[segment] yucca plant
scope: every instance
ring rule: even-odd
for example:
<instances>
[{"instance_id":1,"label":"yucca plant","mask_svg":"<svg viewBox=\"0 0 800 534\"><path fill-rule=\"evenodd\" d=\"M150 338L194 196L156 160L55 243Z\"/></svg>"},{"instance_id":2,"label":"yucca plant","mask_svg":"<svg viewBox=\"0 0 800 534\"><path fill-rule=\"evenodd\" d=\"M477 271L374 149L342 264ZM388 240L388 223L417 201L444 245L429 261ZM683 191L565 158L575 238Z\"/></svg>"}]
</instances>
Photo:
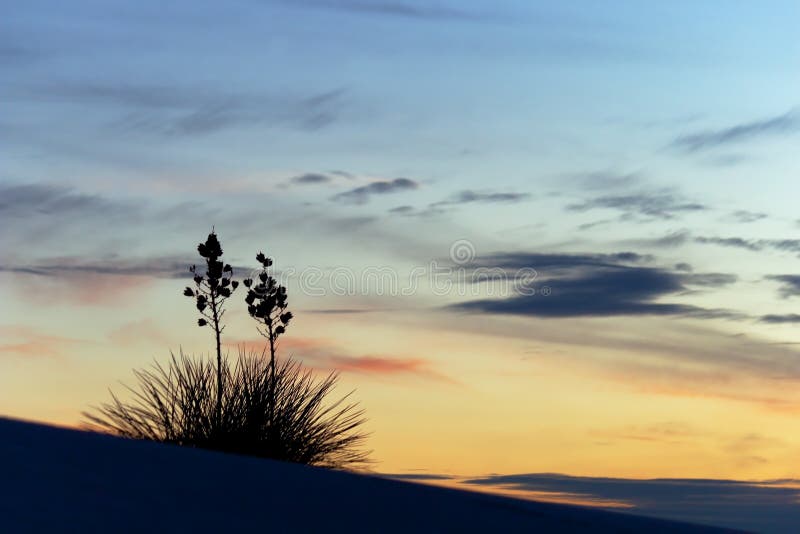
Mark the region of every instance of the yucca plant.
<instances>
[{"instance_id":1,"label":"yucca plant","mask_svg":"<svg viewBox=\"0 0 800 534\"><path fill-rule=\"evenodd\" d=\"M194 265L190 268L196 288L185 287L184 295L193 298L200 316L198 323L200 327L210 326L215 333L216 360L172 354L165 367L157 362L148 369L134 371L136 385L126 387L128 394L126 400L111 392L111 401L84 413L89 428L121 436L258 456L293 462L329 467L354 467L368 463L368 453L361 448L367 436L363 431L364 411L349 400L352 392L334 401L329 400L338 378L336 372L319 379L290 357L278 365L276 357L277 340L286 330L293 315L289 312L286 288L279 285L269 271L273 261L260 252L255 256L261 267L255 278L243 281L249 290L245 298L249 313L258 323L258 331L267 339L262 352L247 352L240 347L238 357L232 364L222 353L221 335L224 330L224 304L239 284L233 280L233 268L222 260L222 247L213 229L206 241L198 245L198 253L205 259L206 269L201 274Z\"/></svg>"},{"instance_id":2,"label":"yucca plant","mask_svg":"<svg viewBox=\"0 0 800 534\"><path fill-rule=\"evenodd\" d=\"M126 401L111 392L112 400L85 414L88 428L125 437L238 453L325 467L358 467L368 464L368 452L361 449L367 436L361 429L365 421L364 411L349 400L352 392L334 401L329 400L338 378L336 372L319 379L289 357L276 368L273 382L269 361L265 353L247 352L240 347L237 360L232 365L227 358L222 358L222 369L217 369L213 361L189 357L181 352L177 357L173 354L165 367L155 362L150 369L135 371L136 386L125 386L130 395ZM222 398L221 411L217 413L217 398ZM271 415L268 408L273 401L275 410ZM220 383L214 378L221 373L224 379ZM217 390L217 384L222 384L222 391Z\"/></svg>"}]
</instances>

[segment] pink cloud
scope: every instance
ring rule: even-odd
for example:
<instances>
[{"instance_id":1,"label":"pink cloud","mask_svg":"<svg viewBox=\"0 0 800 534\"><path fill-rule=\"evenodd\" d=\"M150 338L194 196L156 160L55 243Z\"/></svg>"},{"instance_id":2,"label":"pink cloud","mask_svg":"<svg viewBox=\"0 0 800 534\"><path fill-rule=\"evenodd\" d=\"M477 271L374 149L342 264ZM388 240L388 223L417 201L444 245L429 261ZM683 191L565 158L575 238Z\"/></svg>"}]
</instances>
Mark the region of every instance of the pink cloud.
<instances>
[{"instance_id":1,"label":"pink cloud","mask_svg":"<svg viewBox=\"0 0 800 534\"><path fill-rule=\"evenodd\" d=\"M14 273L10 275L14 277L9 286L17 293L18 297L38 303L52 304L54 302L85 306L102 306L116 302L122 299L127 299L148 287L155 281L150 277L135 275L116 275L85 272L73 272L57 277Z\"/></svg>"},{"instance_id":2,"label":"pink cloud","mask_svg":"<svg viewBox=\"0 0 800 534\"><path fill-rule=\"evenodd\" d=\"M46 334L25 326L7 325L0 327L0 334L7 342L0 345L0 354L9 354L27 357L51 357L60 355L62 349L67 345L73 345L82 341L81 340Z\"/></svg>"},{"instance_id":3,"label":"pink cloud","mask_svg":"<svg viewBox=\"0 0 800 534\"><path fill-rule=\"evenodd\" d=\"M330 358L330 367L345 372L353 372L374 375L415 375L453 383L453 379L431 369L428 361L416 358L404 358L377 356L362 356L358 357L344 356L334 356Z\"/></svg>"},{"instance_id":4,"label":"pink cloud","mask_svg":"<svg viewBox=\"0 0 800 534\"><path fill-rule=\"evenodd\" d=\"M452 383L456 383L453 379L433 369L429 361L421 358L411 358L377 355L356 356L344 353L333 341L322 339L289 337L280 340L279 354L291 356L302 361L310 367L321 370L363 374L378 377L393 377L412 376ZM251 340L238 340L225 343L230 347L242 347L259 352L264 351L266 339L253 339Z\"/></svg>"}]
</instances>

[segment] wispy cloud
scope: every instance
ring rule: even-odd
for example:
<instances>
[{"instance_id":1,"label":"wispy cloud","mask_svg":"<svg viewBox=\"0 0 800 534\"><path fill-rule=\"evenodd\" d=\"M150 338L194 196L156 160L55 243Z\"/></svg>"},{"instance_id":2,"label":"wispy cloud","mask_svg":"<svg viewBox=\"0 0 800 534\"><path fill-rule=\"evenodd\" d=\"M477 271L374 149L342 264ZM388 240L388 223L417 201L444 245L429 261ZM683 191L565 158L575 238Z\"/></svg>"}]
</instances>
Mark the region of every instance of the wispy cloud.
<instances>
[{"instance_id":1,"label":"wispy cloud","mask_svg":"<svg viewBox=\"0 0 800 534\"><path fill-rule=\"evenodd\" d=\"M800 296L800 275L783 274L785 275L771 275L766 277L767 280L775 281L780 283L779 293L781 297L786 298L797 296Z\"/></svg>"},{"instance_id":2,"label":"wispy cloud","mask_svg":"<svg viewBox=\"0 0 800 534\"><path fill-rule=\"evenodd\" d=\"M331 200L347 203L362 204L367 202L373 195L383 195L414 190L419 187L418 182L407 178L397 178L389 180L377 180L365 185L334 195Z\"/></svg>"},{"instance_id":3,"label":"wispy cloud","mask_svg":"<svg viewBox=\"0 0 800 534\"><path fill-rule=\"evenodd\" d=\"M680 246L690 241L690 234L688 230L680 230L678 231L674 231L662 236L653 238L643 238L626 240L622 241L626 244L649 248L656 248L660 249L665 248L672 248Z\"/></svg>"},{"instance_id":4,"label":"wispy cloud","mask_svg":"<svg viewBox=\"0 0 800 534\"><path fill-rule=\"evenodd\" d=\"M615 222L615 219L604 219L595 221L585 223L578 225L577 230L584 231L609 224Z\"/></svg>"},{"instance_id":5,"label":"wispy cloud","mask_svg":"<svg viewBox=\"0 0 800 534\"><path fill-rule=\"evenodd\" d=\"M478 203L488 204L493 203L516 203L530 199L530 193L508 192L500 192L464 190L452 195L447 199L433 203L429 207L434 207Z\"/></svg>"},{"instance_id":6,"label":"wispy cloud","mask_svg":"<svg viewBox=\"0 0 800 534\"><path fill-rule=\"evenodd\" d=\"M48 184L9 184L0 185L0 226L7 229L0 238L5 253L0 263L1 269L34 274L43 274L31 261L20 258L34 255L41 256L54 253L60 254L104 248L107 243L117 242L128 229L143 222L151 210L146 201L110 197L77 191L71 188ZM92 235L91 241L85 238Z\"/></svg>"},{"instance_id":7,"label":"wispy cloud","mask_svg":"<svg viewBox=\"0 0 800 534\"><path fill-rule=\"evenodd\" d=\"M621 173L606 171L596 171L577 174L567 176L572 180L576 181L582 189L597 190L605 191L629 187L642 181L642 175L638 173Z\"/></svg>"},{"instance_id":8,"label":"wispy cloud","mask_svg":"<svg viewBox=\"0 0 800 534\"><path fill-rule=\"evenodd\" d=\"M749 239L738 237L729 237L725 238L717 237L698 236L694 238L695 243L708 244L741 249L757 252L767 249L800 254L800 239Z\"/></svg>"},{"instance_id":9,"label":"wispy cloud","mask_svg":"<svg viewBox=\"0 0 800 534\"><path fill-rule=\"evenodd\" d=\"M441 206L431 204L423 207L418 208L408 205L398 206L390 209L386 211L391 215L420 218L442 217L449 213L447 209Z\"/></svg>"},{"instance_id":10,"label":"wispy cloud","mask_svg":"<svg viewBox=\"0 0 800 534\"><path fill-rule=\"evenodd\" d=\"M622 322L626 325L625 336L619 336L620 320L615 318L575 317L568 321L520 321L516 337L557 348L566 347L563 353L548 348L536 354L536 362L560 367L568 366L572 374L611 383L617 388L630 390L636 394L655 395L686 399L711 398L747 404L758 410L793 415L800 413L800 397L797 386L800 381L800 355L794 345L776 344L755 337L737 336L718 330L715 323L663 320L664 315L651 317L629 316ZM496 318L486 314L460 316L459 321L471 328L479 328L482 322L508 324L501 315ZM606 357L597 352L601 347L609 349Z\"/></svg>"},{"instance_id":11,"label":"wispy cloud","mask_svg":"<svg viewBox=\"0 0 800 534\"><path fill-rule=\"evenodd\" d=\"M11 255L19 251L36 252L41 255L54 250L61 252L80 247L98 249L98 244L117 245L127 231L139 228L144 224L156 221L163 226L168 224L174 227L190 227L198 221L211 220L213 211L200 203L188 202L168 204L162 204L155 200L88 193L58 185L44 183L8 184L0 185L0 226L8 229L0 239L9 252L3 258L3 264L8 268ZM36 243L38 247L30 248L30 243ZM93 239L87 240L86 235L91 235Z\"/></svg>"},{"instance_id":12,"label":"wispy cloud","mask_svg":"<svg viewBox=\"0 0 800 534\"><path fill-rule=\"evenodd\" d=\"M391 214L408 215L415 213L415 208L410 205L402 205L390 209L387 211Z\"/></svg>"},{"instance_id":13,"label":"wispy cloud","mask_svg":"<svg viewBox=\"0 0 800 534\"><path fill-rule=\"evenodd\" d=\"M665 421L662 422L644 425L628 425L623 428L617 429L597 429L589 431L589 436L613 440L653 441L673 444L689 439L693 439L703 435L704 433L684 422L678 421Z\"/></svg>"},{"instance_id":14,"label":"wispy cloud","mask_svg":"<svg viewBox=\"0 0 800 534\"><path fill-rule=\"evenodd\" d=\"M770 324L791 324L800 323L800 314L766 314L761 317L759 321Z\"/></svg>"},{"instance_id":15,"label":"wispy cloud","mask_svg":"<svg viewBox=\"0 0 800 534\"><path fill-rule=\"evenodd\" d=\"M738 281L738 276L730 273L697 273L682 275L683 281L688 285L704 287L717 288L728 286L733 284Z\"/></svg>"},{"instance_id":16,"label":"wispy cloud","mask_svg":"<svg viewBox=\"0 0 800 534\"><path fill-rule=\"evenodd\" d=\"M759 221L768 217L768 214L761 212L757 212L746 210L737 210L730 213L729 219L735 222L744 223L750 223Z\"/></svg>"},{"instance_id":17,"label":"wispy cloud","mask_svg":"<svg viewBox=\"0 0 800 534\"><path fill-rule=\"evenodd\" d=\"M709 209L703 204L684 200L675 193L663 192L639 193L627 195L606 195L593 198L581 202L568 205L566 209L570 211L583 212L598 209L613 209L621 212L624 219L639 216L650 218L669 220L681 214L701 211Z\"/></svg>"},{"instance_id":18,"label":"wispy cloud","mask_svg":"<svg viewBox=\"0 0 800 534\"><path fill-rule=\"evenodd\" d=\"M410 217L429 217L445 215L452 209L458 206L473 204L513 204L525 201L531 198L530 193L465 190L461 190L442 200L430 203L425 206L418 208L408 205L397 206L388 210L389 214Z\"/></svg>"},{"instance_id":19,"label":"wispy cloud","mask_svg":"<svg viewBox=\"0 0 800 534\"><path fill-rule=\"evenodd\" d=\"M50 102L73 102L105 110L117 116L110 124L115 130L175 136L186 136L210 134L236 126L269 125L277 124L307 130L317 130L337 120L343 105L345 90L341 88L302 96L273 94L240 94L173 86L157 86L126 84L60 83L31 87L14 94L12 98Z\"/></svg>"},{"instance_id":20,"label":"wispy cloud","mask_svg":"<svg viewBox=\"0 0 800 534\"><path fill-rule=\"evenodd\" d=\"M113 256L105 259L88 260L82 257L57 257L42 259L34 263L22 265L0 265L0 272L4 272L52 277L66 276L79 274L96 275L127 276L141 276L155 278L191 278L187 268L198 261L194 258L175 256L163 256L143 258L126 258ZM247 268L237 267L237 269L247 272Z\"/></svg>"},{"instance_id":21,"label":"wispy cloud","mask_svg":"<svg viewBox=\"0 0 800 534\"><path fill-rule=\"evenodd\" d=\"M800 128L800 115L795 111L790 111L782 115L740 124L717 130L707 130L681 136L672 141L672 147L691 153L711 149L727 145L766 137L796 133Z\"/></svg>"},{"instance_id":22,"label":"wispy cloud","mask_svg":"<svg viewBox=\"0 0 800 534\"><path fill-rule=\"evenodd\" d=\"M364 14L423 20L482 21L489 20L486 14L475 13L437 3L433 4L426 2L415 2L398 0L394 1L380 0L297 0L286 2L286 4L298 7L332 10Z\"/></svg>"},{"instance_id":23,"label":"wispy cloud","mask_svg":"<svg viewBox=\"0 0 800 534\"><path fill-rule=\"evenodd\" d=\"M753 251L760 251L763 247L756 242L750 241L743 238L735 237L731 238L709 237L699 236L695 238L695 242L703 244L712 244L727 247L740 248Z\"/></svg>"},{"instance_id":24,"label":"wispy cloud","mask_svg":"<svg viewBox=\"0 0 800 534\"><path fill-rule=\"evenodd\" d=\"M94 259L78 256L44 258L28 264L0 264L0 274L15 277L9 286L23 297L43 303L94 306L103 306L136 296L149 287L158 279L179 279L190 280L192 275L188 270L189 265L198 263L197 258L175 256L126 257L116 256ZM249 273L252 269L234 265L234 273Z\"/></svg>"},{"instance_id":25,"label":"wispy cloud","mask_svg":"<svg viewBox=\"0 0 800 534\"><path fill-rule=\"evenodd\" d=\"M305 185L311 185L324 183L328 183L332 181L332 179L329 175L320 173L306 173L291 178L290 182L294 184Z\"/></svg>"},{"instance_id":26,"label":"wispy cloud","mask_svg":"<svg viewBox=\"0 0 800 534\"><path fill-rule=\"evenodd\" d=\"M338 215L323 206L315 207L288 203L278 194L263 195L250 189L235 189L229 198L226 192L211 191L212 197L208 202L190 201L175 203L172 195L162 198L108 196L47 184L1 184L0 189L0 225L7 230L0 235L0 247L5 253L0 260L0 270L20 277L64 279L87 284L90 276L115 277L178 278L188 275L187 267L200 260L192 252L197 239L215 225L220 230L237 228L239 237L233 236L233 247L247 236L256 240L264 232L261 223L264 207L268 206L275 217L291 228L293 242L300 236L332 235L338 237L348 232L355 232L374 243L386 244L387 238L405 240L413 247L412 239L385 232L376 222L381 219L376 215ZM176 255L164 238L184 240L184 252ZM24 283L47 286L47 282L25 280ZM251 271L234 263L234 270ZM350 181L337 177L340 183Z\"/></svg>"},{"instance_id":27,"label":"wispy cloud","mask_svg":"<svg viewBox=\"0 0 800 534\"><path fill-rule=\"evenodd\" d=\"M70 188L48 184L5 184L0 186L0 220L6 219L4 222L11 223L7 219L16 218L26 218L33 215L56 217L90 213L103 216L122 213L129 215L136 211L138 207L134 202L113 201L101 196L77 192Z\"/></svg>"},{"instance_id":28,"label":"wispy cloud","mask_svg":"<svg viewBox=\"0 0 800 534\"><path fill-rule=\"evenodd\" d=\"M202 272L203 268L197 257L176 256L125 257L114 255L105 258L89 259L82 256L69 256L49 258L44 258L33 263L20 265L6 265L0 264L0 272L58 278L67 278L78 275L98 275L109 276L186 279L192 277L188 266L197 264L198 271ZM249 273L253 268L237 265L233 265L234 273Z\"/></svg>"}]
</instances>

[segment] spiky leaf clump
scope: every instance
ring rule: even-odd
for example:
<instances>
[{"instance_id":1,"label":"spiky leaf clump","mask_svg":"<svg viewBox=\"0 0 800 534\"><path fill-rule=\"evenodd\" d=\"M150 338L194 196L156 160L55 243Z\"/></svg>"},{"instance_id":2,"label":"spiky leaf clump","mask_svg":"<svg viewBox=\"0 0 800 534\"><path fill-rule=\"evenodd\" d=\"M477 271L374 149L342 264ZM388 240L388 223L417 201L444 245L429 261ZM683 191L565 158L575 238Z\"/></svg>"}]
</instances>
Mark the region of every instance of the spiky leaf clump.
<instances>
[{"instance_id":1,"label":"spiky leaf clump","mask_svg":"<svg viewBox=\"0 0 800 534\"><path fill-rule=\"evenodd\" d=\"M149 369L135 371L136 385L128 388L129 398L123 399L111 392L111 401L84 413L90 429L126 437L244 454L325 467L359 467L368 464L368 452L361 448L367 436L362 430L365 420L363 410L349 400L351 393L332 401L330 397L338 380L335 372L319 379L293 359L287 359L277 368L273 390L268 361L262 353L246 353L241 348L235 364L223 359L220 422L216 424L217 369L213 361L192 358L181 353L177 357L173 354L166 367L156 363ZM275 399L273 416L269 415L270 397Z\"/></svg>"}]
</instances>

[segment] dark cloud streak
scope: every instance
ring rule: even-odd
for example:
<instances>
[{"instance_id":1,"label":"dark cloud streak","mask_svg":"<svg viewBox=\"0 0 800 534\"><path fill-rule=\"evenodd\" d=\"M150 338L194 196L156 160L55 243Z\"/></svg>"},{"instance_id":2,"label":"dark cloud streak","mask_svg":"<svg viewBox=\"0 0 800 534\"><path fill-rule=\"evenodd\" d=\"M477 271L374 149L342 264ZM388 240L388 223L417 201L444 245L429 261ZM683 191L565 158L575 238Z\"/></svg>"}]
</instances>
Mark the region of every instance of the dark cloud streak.
<instances>
[{"instance_id":1,"label":"dark cloud streak","mask_svg":"<svg viewBox=\"0 0 800 534\"><path fill-rule=\"evenodd\" d=\"M793 324L800 323L800 314L766 314L768 315L763 315L760 319L761 322L771 324Z\"/></svg>"},{"instance_id":2,"label":"dark cloud streak","mask_svg":"<svg viewBox=\"0 0 800 534\"><path fill-rule=\"evenodd\" d=\"M529 199L531 195L527 193L507 192L483 192L471 190L463 190L456 193L447 199L431 204L430 207L434 207L475 203L518 203Z\"/></svg>"},{"instance_id":3,"label":"dark cloud streak","mask_svg":"<svg viewBox=\"0 0 800 534\"><path fill-rule=\"evenodd\" d=\"M665 248L674 248L683 245L689 241L690 237L690 233L686 230L682 230L678 231L672 232L661 237L646 239L636 239L626 240L625 243L633 244L638 246L656 248L660 249Z\"/></svg>"},{"instance_id":4,"label":"dark cloud streak","mask_svg":"<svg viewBox=\"0 0 800 534\"><path fill-rule=\"evenodd\" d=\"M783 275L771 275L766 277L767 280L776 281L780 283L779 293L782 298L788 298L796 296L800 296L800 275L795 275L785 274Z\"/></svg>"},{"instance_id":5,"label":"dark cloud streak","mask_svg":"<svg viewBox=\"0 0 800 534\"><path fill-rule=\"evenodd\" d=\"M739 237L732 237L726 238L699 236L694 239L696 243L717 245L725 247L738 248L750 251L757 252L767 249L800 254L800 239L763 239L751 240Z\"/></svg>"},{"instance_id":6,"label":"dark cloud streak","mask_svg":"<svg viewBox=\"0 0 800 534\"><path fill-rule=\"evenodd\" d=\"M754 242L737 237L731 238L707 237L700 236L695 238L695 242L702 244L712 244L727 247L740 248L753 251L760 251L763 247Z\"/></svg>"},{"instance_id":7,"label":"dark cloud streak","mask_svg":"<svg viewBox=\"0 0 800 534\"><path fill-rule=\"evenodd\" d=\"M156 256L144 258L126 258L116 257L105 259L90 260L80 257L68 257L43 259L29 265L0 265L0 272L51 277L56 277L83 274L88 275L135 276L170 279L190 279L191 275L187 268L191 265L199 263L197 259L189 257L165 256ZM234 272L239 275L251 272L252 268L241 266L233 266Z\"/></svg>"},{"instance_id":8,"label":"dark cloud streak","mask_svg":"<svg viewBox=\"0 0 800 534\"><path fill-rule=\"evenodd\" d=\"M347 203L362 204L367 203L371 196L378 195L383 195L413 190L417 189L419 185L416 181L406 178L396 178L392 180L378 180L362 186L334 195L330 200Z\"/></svg>"},{"instance_id":9,"label":"dark cloud streak","mask_svg":"<svg viewBox=\"0 0 800 534\"><path fill-rule=\"evenodd\" d=\"M737 210L731 213L730 217L733 221L741 223L750 223L759 221L768 217L768 214L760 212L754 212L746 210Z\"/></svg>"},{"instance_id":10,"label":"dark cloud streak","mask_svg":"<svg viewBox=\"0 0 800 534\"><path fill-rule=\"evenodd\" d=\"M667 220L675 218L678 214L708 210L707 206L699 203L685 201L674 194L667 192L656 192L654 193L641 193L626 195L610 195L597 197L567 206L567 211L584 212L596 209L614 209L622 212L623 218L630 218L636 216Z\"/></svg>"},{"instance_id":11,"label":"dark cloud streak","mask_svg":"<svg viewBox=\"0 0 800 534\"><path fill-rule=\"evenodd\" d=\"M741 124L718 130L711 130L698 132L677 137L670 146L688 153L693 153L735 143L771 136L791 134L800 130L800 118L797 112L791 111L782 115Z\"/></svg>"},{"instance_id":12,"label":"dark cloud streak","mask_svg":"<svg viewBox=\"0 0 800 534\"><path fill-rule=\"evenodd\" d=\"M534 269L537 273L534 291L519 292L507 298L474 300L449 306L451 310L497 314L505 314L551 318L655 315L703 318L738 318L742 315L727 310L709 309L687 304L662 302L661 298L686 294L691 286L714 288L729 285L737 280L736 276L723 273L694 274L638 265L646 257L633 253L621 253L613 255L592 254L554 255L527 253L505 253L483 259L475 268L499 269L508 272L521 269Z\"/></svg>"},{"instance_id":13,"label":"dark cloud streak","mask_svg":"<svg viewBox=\"0 0 800 534\"><path fill-rule=\"evenodd\" d=\"M325 174L317 173L308 173L293 177L290 181L295 184L306 185L311 185L316 184L327 183L331 181L331 177Z\"/></svg>"},{"instance_id":14,"label":"dark cloud streak","mask_svg":"<svg viewBox=\"0 0 800 534\"><path fill-rule=\"evenodd\" d=\"M367 0L292 0L284 3L291 6L373 15L422 20L465 21L487 21L487 16L441 5L432 5L428 3L414 3L405 1Z\"/></svg>"},{"instance_id":15,"label":"dark cloud streak","mask_svg":"<svg viewBox=\"0 0 800 534\"><path fill-rule=\"evenodd\" d=\"M660 479L644 480L609 478L577 477L553 474L514 474L510 475L493 475L464 481L470 485L566 495L602 505L607 502L622 503L632 506L632 512L658 517L760 532L791 532L800 524L800 509L795 505L800 495L797 481L790 480L782 481L744 482L731 480L699 479Z\"/></svg>"}]
</instances>

